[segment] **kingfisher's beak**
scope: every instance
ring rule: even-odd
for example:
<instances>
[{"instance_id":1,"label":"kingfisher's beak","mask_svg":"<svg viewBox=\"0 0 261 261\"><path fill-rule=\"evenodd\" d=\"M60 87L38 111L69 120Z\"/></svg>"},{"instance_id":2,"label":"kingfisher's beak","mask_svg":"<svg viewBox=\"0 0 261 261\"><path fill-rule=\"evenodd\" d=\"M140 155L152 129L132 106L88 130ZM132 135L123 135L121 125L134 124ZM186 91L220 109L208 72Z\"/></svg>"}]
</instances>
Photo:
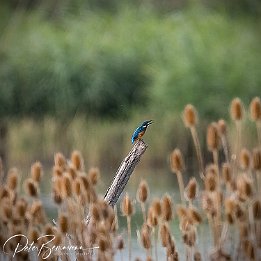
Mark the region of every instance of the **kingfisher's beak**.
<instances>
[{"instance_id":1,"label":"kingfisher's beak","mask_svg":"<svg viewBox=\"0 0 261 261\"><path fill-rule=\"evenodd\" d=\"M153 122L153 120L149 120L147 124L148 126L152 124Z\"/></svg>"}]
</instances>

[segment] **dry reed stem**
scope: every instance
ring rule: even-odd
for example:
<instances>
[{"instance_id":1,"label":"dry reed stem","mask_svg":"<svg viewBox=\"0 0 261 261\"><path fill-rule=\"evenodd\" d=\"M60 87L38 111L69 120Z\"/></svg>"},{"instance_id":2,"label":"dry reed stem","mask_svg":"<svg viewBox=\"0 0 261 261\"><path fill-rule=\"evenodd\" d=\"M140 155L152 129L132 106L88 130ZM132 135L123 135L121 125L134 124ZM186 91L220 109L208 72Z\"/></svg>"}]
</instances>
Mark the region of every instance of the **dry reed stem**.
<instances>
[{"instance_id":1,"label":"dry reed stem","mask_svg":"<svg viewBox=\"0 0 261 261\"><path fill-rule=\"evenodd\" d=\"M184 205L185 204L184 189L184 184L182 174L180 171L176 171L178 172L176 173L178 181L180 193L181 201Z\"/></svg>"},{"instance_id":2,"label":"dry reed stem","mask_svg":"<svg viewBox=\"0 0 261 261\"><path fill-rule=\"evenodd\" d=\"M200 144L198 137L198 135L195 127L194 126L190 128L194 144L196 151L196 153L199 165L199 173L201 178L203 179L205 178L204 173L204 167L202 154Z\"/></svg>"}]
</instances>

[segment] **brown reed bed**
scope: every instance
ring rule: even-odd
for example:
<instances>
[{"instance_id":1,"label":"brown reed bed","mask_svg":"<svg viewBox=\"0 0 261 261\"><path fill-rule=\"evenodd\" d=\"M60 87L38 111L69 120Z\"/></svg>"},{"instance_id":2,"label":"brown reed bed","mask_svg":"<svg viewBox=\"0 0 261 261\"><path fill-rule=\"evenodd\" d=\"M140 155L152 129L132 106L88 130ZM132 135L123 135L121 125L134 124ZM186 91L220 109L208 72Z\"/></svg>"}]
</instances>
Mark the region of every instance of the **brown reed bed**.
<instances>
[{"instance_id":1,"label":"brown reed bed","mask_svg":"<svg viewBox=\"0 0 261 261\"><path fill-rule=\"evenodd\" d=\"M143 221L137 232L139 242L145 254L147 260L186 260L190 261L209 260L213 261L222 260L261 260L261 164L260 125L261 118L260 99L255 97L250 104L250 118L255 123L257 132L256 139L256 145L252 148L244 148L242 140L244 111L242 102L237 98L232 101L230 113L236 127L236 139L229 143L227 134L230 130L224 120L208 124L206 140L208 149L212 155L212 160L204 165L198 134L195 128L199 118L193 105L186 105L184 112L184 123L191 131L199 166L199 170L202 179L191 177L185 187L182 174L185 166L181 150L176 148L170 156L170 168L176 175L180 191L180 204L174 204L171 196L167 193L160 198L156 198L151 195L149 186L145 180L141 180L136 196L137 200L141 207ZM121 260L143 260L133 254L131 242L131 218L134 214L134 201L127 193L123 198L121 208L123 214L127 219L127 226L128 236L126 241L118 225L117 209L110 207L101 195L96 194L96 186L100 180L100 173L98 168L85 169L84 161L79 151L74 151L70 159L66 159L63 154L57 153L54 158L53 172L51 177L44 173L40 162L36 162L32 165L30 174L23 183L23 191L20 191L20 174L18 169L10 169L0 187L0 241L1 247L0 260L11 260L18 243L25 244L23 237L17 237L13 240L7 240L12 236L18 234L25 235L32 244L40 249L43 244L47 243L48 239L45 235L53 236L53 241L49 243L55 250L48 258L48 260L87 260L114 260L116 253L120 253ZM49 179L52 191L52 200L56 204L58 212L56 220L49 220L41 198L40 184L43 179ZM20 251L15 256L15 260L40 260L44 258L44 251L38 256L34 251ZM200 246L202 238L201 227L207 225L207 232L212 238L207 253L202 252ZM174 235L172 224L174 219L178 219L180 233ZM75 249L69 253L67 248L63 249L58 246L81 246L85 249ZM179 253L176 245L176 241L183 242L183 250ZM164 249L165 257L159 256L158 250L160 246ZM122 253L128 245L128 259ZM3 168L0 164L1 181L3 176ZM10 254L3 253L3 244L5 252Z\"/></svg>"}]
</instances>

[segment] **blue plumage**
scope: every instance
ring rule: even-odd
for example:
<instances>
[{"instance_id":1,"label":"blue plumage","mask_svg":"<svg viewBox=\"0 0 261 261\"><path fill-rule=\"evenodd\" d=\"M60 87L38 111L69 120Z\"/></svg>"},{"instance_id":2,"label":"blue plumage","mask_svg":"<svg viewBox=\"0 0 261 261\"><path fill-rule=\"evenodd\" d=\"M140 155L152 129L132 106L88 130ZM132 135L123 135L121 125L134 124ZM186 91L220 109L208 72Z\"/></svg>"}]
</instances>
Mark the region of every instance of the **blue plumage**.
<instances>
[{"instance_id":1,"label":"blue plumage","mask_svg":"<svg viewBox=\"0 0 261 261\"><path fill-rule=\"evenodd\" d=\"M131 139L132 143L132 144L137 140L139 139L140 140L144 134L148 126L153 123L152 120L147 120L143 122L134 132Z\"/></svg>"}]
</instances>

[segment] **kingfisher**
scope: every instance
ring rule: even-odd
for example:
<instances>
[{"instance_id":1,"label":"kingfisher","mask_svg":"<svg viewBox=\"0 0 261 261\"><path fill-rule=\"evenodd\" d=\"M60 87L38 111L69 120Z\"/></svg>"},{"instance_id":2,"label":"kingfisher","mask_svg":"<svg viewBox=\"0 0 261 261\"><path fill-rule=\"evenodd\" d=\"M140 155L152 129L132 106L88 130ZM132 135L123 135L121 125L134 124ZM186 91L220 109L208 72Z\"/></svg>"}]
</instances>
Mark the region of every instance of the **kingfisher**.
<instances>
[{"instance_id":1,"label":"kingfisher","mask_svg":"<svg viewBox=\"0 0 261 261\"><path fill-rule=\"evenodd\" d=\"M151 120L147 120L143 122L134 132L131 139L132 143L132 145L135 141L140 140L141 140L141 139L145 132L148 126L154 122Z\"/></svg>"}]
</instances>

